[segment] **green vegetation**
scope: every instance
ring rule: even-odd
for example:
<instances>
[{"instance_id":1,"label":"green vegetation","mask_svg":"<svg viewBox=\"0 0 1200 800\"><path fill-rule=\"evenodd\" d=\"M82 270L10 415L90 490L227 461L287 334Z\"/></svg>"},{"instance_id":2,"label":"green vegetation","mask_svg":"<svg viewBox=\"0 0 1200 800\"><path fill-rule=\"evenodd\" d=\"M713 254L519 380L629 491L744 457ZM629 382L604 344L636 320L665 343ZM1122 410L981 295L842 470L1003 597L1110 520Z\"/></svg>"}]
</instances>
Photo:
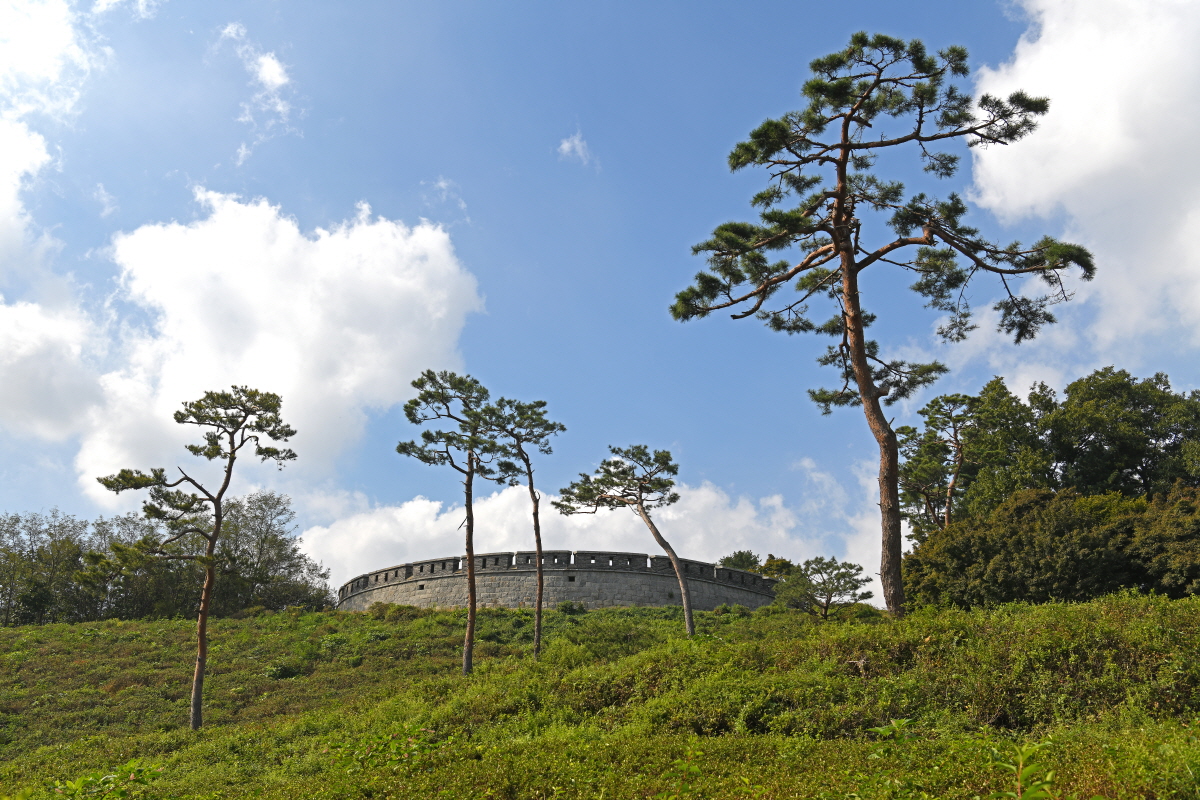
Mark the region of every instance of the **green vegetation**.
<instances>
[{"instance_id":1,"label":"green vegetation","mask_svg":"<svg viewBox=\"0 0 1200 800\"><path fill-rule=\"evenodd\" d=\"M49 513L0 514L0 625L40 624L50 622L84 622L111 618L134 619L189 616L195 613L206 571L201 561L207 541L198 536L163 545L167 532L162 524L130 514L90 521L53 511ZM327 570L301 552L289 497L266 491L224 501L223 533L216 547L215 564L219 578L213 590L212 609L215 616L227 616L255 606L278 610L291 606L320 608L331 603ZM160 550L179 558L159 558L154 553Z\"/></svg>"},{"instance_id":2,"label":"green vegetation","mask_svg":"<svg viewBox=\"0 0 1200 800\"><path fill-rule=\"evenodd\" d=\"M826 619L838 608L862 602L872 598L872 591L859 591L871 582L870 577L863 577L863 567L849 562L840 562L835 558L813 557L794 569L776 587L777 601L790 607L808 611Z\"/></svg>"},{"instance_id":3,"label":"green vegetation","mask_svg":"<svg viewBox=\"0 0 1200 800\"><path fill-rule=\"evenodd\" d=\"M678 502L679 494L673 490L679 469L668 450L651 451L644 445L633 445L627 448L609 447L613 458L603 460L593 474L581 473L578 480L560 490L560 499L552 503L562 514L595 513L602 508L609 509L626 508L634 512L645 524L658 545L667 553L679 586L685 628L688 636L694 635L695 629L689 586L675 550L660 532L649 511Z\"/></svg>"},{"instance_id":4,"label":"green vegetation","mask_svg":"<svg viewBox=\"0 0 1200 800\"><path fill-rule=\"evenodd\" d=\"M988 241L964 221L969 207L956 192L940 199L923 192L907 194L903 184L886 176L903 151L922 160L925 171L944 179L956 174L961 154L946 148L1014 143L1033 132L1050 101L1017 91L1004 98L983 94L976 99L954 83L969 74L966 49L955 45L931 54L922 42L860 32L852 35L846 48L813 61L802 91L807 107L764 122L728 154L731 171L758 166L767 173L766 186L752 198L758 221L724 223L692 251L708 255L708 267L677 295L670 312L681 322L730 308L734 319L752 318L786 334L818 333L834 339L817 363L836 369L835 387L809 390L809 396L827 415L835 407L860 406L878 446L882 549L880 578L885 605L898 617L906 610L901 574L902 526L897 433L884 409L932 383L948 370L940 362L914 363L883 357L879 342L866 333L879 314L890 315L904 293L897 280L914 280L908 288L924 299L926 306L946 314L937 332L945 342L962 342L975 327L968 302L970 282L983 275L993 276L1005 294L993 307L1000 315L998 329L1018 343L1034 337L1043 325L1055 322L1050 306L1071 298L1064 279L1073 269L1089 281L1096 270L1088 250L1045 236L1031 246ZM1047 288L1040 297L1023 293L1017 277L1037 275ZM860 298L870 292L875 312L864 309ZM810 309L810 300L826 311Z\"/></svg>"},{"instance_id":5,"label":"green vegetation","mask_svg":"<svg viewBox=\"0 0 1200 800\"><path fill-rule=\"evenodd\" d=\"M1011 393L999 377L988 382L977 396L954 394L935 398L921 410L923 428L899 428L904 462L900 471L903 503L917 546L904 558L904 582L913 603L973 606L1015 601L1086 600L1126 588L1178 597L1200 592L1200 392L1174 393L1165 373L1141 380L1108 366L1068 384L1062 399L1042 383L1034 386L1026 404Z\"/></svg>"},{"instance_id":6,"label":"green vegetation","mask_svg":"<svg viewBox=\"0 0 1200 800\"><path fill-rule=\"evenodd\" d=\"M1107 366L1068 384L1061 400L1046 384L1034 384L1025 403L1010 391L1000 377L989 381L976 396L958 394L936 397L919 412L924 420L923 428L899 427L903 460L899 475L905 514L918 542L958 520L984 517L1018 491L1030 489L1070 489L1084 496L1117 492L1127 497L1163 496L1178 484L1200 488L1200 391L1176 393L1163 372L1141 381L1126 371Z\"/></svg>"},{"instance_id":7,"label":"green vegetation","mask_svg":"<svg viewBox=\"0 0 1200 800\"><path fill-rule=\"evenodd\" d=\"M533 651L535 657L540 653L544 602L544 563L540 519L540 495L535 486L532 453L553 454L549 438L567 430L564 424L550 420L545 413L546 401L523 402L501 397L491 408L492 426L500 440L499 459L497 463L497 481L513 486L519 485L523 482L530 496L532 524L535 546L536 588Z\"/></svg>"},{"instance_id":8,"label":"green vegetation","mask_svg":"<svg viewBox=\"0 0 1200 800\"><path fill-rule=\"evenodd\" d=\"M904 577L914 603L947 603L967 607L1013 601L1086 600L1130 587L1178 598L1200 592L1200 490L1180 486L1167 495L1151 500L1125 497L1117 493L1086 496L1069 489L1056 493L1045 489L1018 492L984 518L969 518L933 534L906 557Z\"/></svg>"},{"instance_id":9,"label":"green vegetation","mask_svg":"<svg viewBox=\"0 0 1200 800\"><path fill-rule=\"evenodd\" d=\"M0 628L0 796L32 788L35 798L54 797L54 781L108 780L135 797L208 798L483 798L753 798L974 798L1014 790L1017 774L1044 797L1194 797L1199 790L1200 600L1121 594L1082 604L1012 605L972 611L921 609L902 620L886 620L875 610L847 608L827 622L773 605L754 613L696 613L697 636L683 637L680 608L547 611L543 658L532 659L532 610L480 609L474 674L458 674L465 614L380 605L367 614L301 611L214 620L204 729L187 730L190 619ZM138 781L122 772L133 758Z\"/></svg>"},{"instance_id":10,"label":"green vegetation","mask_svg":"<svg viewBox=\"0 0 1200 800\"><path fill-rule=\"evenodd\" d=\"M468 603L462 658L462 673L469 676L473 665L477 604L474 541L475 518L473 500L475 477L487 479L495 477L495 468L491 465L501 450L496 438L494 409L486 405L491 393L472 376L460 376L452 372L427 370L411 384L419 393L405 404L405 415L415 425L444 421L452 424L458 430L422 429L420 444L414 440L398 443L396 451L431 466L448 466L461 474L464 493L465 564L467 573Z\"/></svg>"}]
</instances>

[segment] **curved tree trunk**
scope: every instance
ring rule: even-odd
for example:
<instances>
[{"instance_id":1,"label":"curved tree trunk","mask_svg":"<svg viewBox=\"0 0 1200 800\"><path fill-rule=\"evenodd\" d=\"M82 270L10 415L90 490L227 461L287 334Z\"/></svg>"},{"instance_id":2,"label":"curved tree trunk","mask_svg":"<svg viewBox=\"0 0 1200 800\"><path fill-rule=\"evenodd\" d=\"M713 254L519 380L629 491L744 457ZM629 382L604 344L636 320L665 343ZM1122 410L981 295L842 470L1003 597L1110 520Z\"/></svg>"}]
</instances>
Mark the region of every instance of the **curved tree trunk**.
<instances>
[{"instance_id":1,"label":"curved tree trunk","mask_svg":"<svg viewBox=\"0 0 1200 800\"><path fill-rule=\"evenodd\" d=\"M660 533L643 505L640 501L637 506L637 512L649 529L656 541L668 555L679 583L684 614L686 632L689 637L694 635L695 631L689 589L678 558L674 550Z\"/></svg>"},{"instance_id":2,"label":"curved tree trunk","mask_svg":"<svg viewBox=\"0 0 1200 800\"><path fill-rule=\"evenodd\" d=\"M902 537L898 467L899 459L897 438L879 403L885 394L874 385L867 357L865 328L860 305L857 275L852 258L844 253L842 277L843 281L844 322L852 367L866 419L879 448L879 464L878 481L880 500L882 543L880 578L887 609L896 617L903 616L905 599L901 575Z\"/></svg>"},{"instance_id":3,"label":"curved tree trunk","mask_svg":"<svg viewBox=\"0 0 1200 800\"><path fill-rule=\"evenodd\" d=\"M540 498L534 487L533 471L530 464L526 462L528 488L532 505L532 515L535 540L536 560L536 591L535 614L534 643L534 655L536 659L540 653L541 644L544 585L544 575L539 510Z\"/></svg>"},{"instance_id":4,"label":"curved tree trunk","mask_svg":"<svg viewBox=\"0 0 1200 800\"><path fill-rule=\"evenodd\" d=\"M473 537L474 520L473 511L473 498L474 454L468 454L468 467L464 483L465 496L466 532L465 536L468 588L468 613L466 631L464 639L462 671L464 676L471 673L473 665L473 649L476 615L476 588Z\"/></svg>"},{"instance_id":5,"label":"curved tree trunk","mask_svg":"<svg viewBox=\"0 0 1200 800\"><path fill-rule=\"evenodd\" d=\"M205 577L200 602L197 629L197 652L191 697L190 714L190 730L198 730L202 725L202 699L207 657L207 623L215 578L215 567L211 562L215 549L215 541L210 539L205 552L209 561L205 569Z\"/></svg>"}]
</instances>

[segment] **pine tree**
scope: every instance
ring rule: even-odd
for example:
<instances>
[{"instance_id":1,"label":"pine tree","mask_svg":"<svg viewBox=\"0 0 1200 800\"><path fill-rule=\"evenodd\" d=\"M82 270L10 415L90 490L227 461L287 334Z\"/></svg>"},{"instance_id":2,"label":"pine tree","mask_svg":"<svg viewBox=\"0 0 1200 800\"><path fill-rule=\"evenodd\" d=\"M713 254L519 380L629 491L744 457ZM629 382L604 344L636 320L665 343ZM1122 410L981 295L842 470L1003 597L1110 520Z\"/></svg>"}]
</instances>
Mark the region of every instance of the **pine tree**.
<instances>
[{"instance_id":1,"label":"pine tree","mask_svg":"<svg viewBox=\"0 0 1200 800\"><path fill-rule=\"evenodd\" d=\"M278 395L236 385L229 391L207 392L197 401L184 403L183 409L174 413L175 423L198 426L202 431L203 443L184 446L192 455L221 463L222 472L218 487L210 489L179 467L180 478L168 481L165 468L154 468L149 474L124 468L119 473L96 479L112 492L147 489L151 493L143 505L144 516L165 524L168 534L164 539L146 544L149 554L161 558L197 561L204 569L204 581L200 598L197 627L197 653L191 699L190 726L194 731L202 726L202 699L208 651L207 623L216 579L216 555L225 515L225 496L231 484L235 464L245 447L252 445L254 455L262 461L274 461L280 465L297 457L292 450L262 444L262 438L285 442L297 432L282 421L280 414L282 402ZM196 536L202 540L203 555L172 552L171 545Z\"/></svg>"},{"instance_id":2,"label":"pine tree","mask_svg":"<svg viewBox=\"0 0 1200 800\"><path fill-rule=\"evenodd\" d=\"M927 305L948 315L938 331L946 341L962 341L974 327L964 291L980 272L997 276L1005 294L997 304L999 329L1021 343L1055 320L1049 307L1070 297L1062 276L1074 266L1089 280L1095 268L1086 249L1045 237L1032 246L990 243L963 222L968 206L953 192L943 201L919 192L906 198L902 183L881 178L872 168L881 154L907 146L917 150L927 172L949 178L958 168L959 156L937 148L958 140L972 146L1007 145L1027 136L1050 102L1018 91L1005 98L983 95L975 103L950 80L968 76L966 49L953 46L931 55L920 41L856 33L846 49L811 62L812 77L802 88L808 107L765 122L732 150L728 163L733 171L756 165L769 170L769 185L750 202L760 209L760 222L730 222L717 227L712 238L694 247L694 253L707 253L709 267L677 296L671 312L681 321L736 307L735 319L755 317L781 333L822 333L836 340L817 361L839 371L840 386L808 392L826 414L836 406L861 406L878 447L882 541L881 578L885 602L894 615L904 613L904 593L901 581L901 522L897 437L882 407L908 397L947 371L943 364L885 360L866 330L875 318L861 303L866 276L898 268L915 274L911 289L926 299ZM835 315L823 322L810 317L808 302L820 298L833 304ZM1046 294L1031 297L1017 281L1024 276L1039 276L1047 286ZM868 211L885 217L890 233L863 223ZM767 254L791 250L796 258L771 262ZM777 293L788 285L798 293L782 300ZM883 307L893 298L880 295L876 302Z\"/></svg>"}]
</instances>

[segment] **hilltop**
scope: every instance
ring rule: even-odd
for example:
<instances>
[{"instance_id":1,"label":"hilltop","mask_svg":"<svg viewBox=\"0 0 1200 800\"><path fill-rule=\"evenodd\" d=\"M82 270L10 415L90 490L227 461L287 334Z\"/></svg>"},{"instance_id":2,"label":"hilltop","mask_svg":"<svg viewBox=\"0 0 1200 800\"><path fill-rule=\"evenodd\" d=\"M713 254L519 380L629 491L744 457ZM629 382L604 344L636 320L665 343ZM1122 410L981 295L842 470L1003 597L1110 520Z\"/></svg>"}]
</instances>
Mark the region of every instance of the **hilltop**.
<instances>
[{"instance_id":1,"label":"hilltop","mask_svg":"<svg viewBox=\"0 0 1200 800\"><path fill-rule=\"evenodd\" d=\"M1009 605L985 611L926 610L894 622L863 606L828 624L772 606L751 614L737 608L697 614L698 637L683 638L678 608L548 612L547 647L539 663L529 656L533 615L528 610L481 610L476 675L458 675L463 614L378 605L369 613L254 613L213 623L205 728L195 735L186 728L193 635L191 619L0 628L0 796L26 786L44 793L53 781L112 770L134 757L163 768L144 796L182 798L255 797L640 798L660 793L709 798L975 797L1012 788L992 751L1050 739L1034 759L1061 775L1062 792L1087 797L1195 797L1200 754L1193 723L1200 710L1200 602L1123 594L1081 604Z\"/></svg>"}]
</instances>

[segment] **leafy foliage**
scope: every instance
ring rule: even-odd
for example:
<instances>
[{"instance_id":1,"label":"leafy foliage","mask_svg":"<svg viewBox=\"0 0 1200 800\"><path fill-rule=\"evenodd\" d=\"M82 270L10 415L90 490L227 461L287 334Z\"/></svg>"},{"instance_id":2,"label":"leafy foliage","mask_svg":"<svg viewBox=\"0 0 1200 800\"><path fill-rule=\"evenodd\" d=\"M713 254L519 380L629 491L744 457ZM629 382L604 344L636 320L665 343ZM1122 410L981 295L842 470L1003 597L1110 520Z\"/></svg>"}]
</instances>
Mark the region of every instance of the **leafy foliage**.
<instances>
[{"instance_id":1,"label":"leafy foliage","mask_svg":"<svg viewBox=\"0 0 1200 800\"><path fill-rule=\"evenodd\" d=\"M653 509L678 502L679 494L673 491L675 477L678 473L678 465L674 463L669 451L657 450L652 453L645 445L633 445L627 448L610 447L613 458L603 460L594 474L580 473L579 479L559 492L560 499L552 504L563 514L592 513L601 508L630 508L636 512L638 508Z\"/></svg>"},{"instance_id":2,"label":"leafy foliage","mask_svg":"<svg viewBox=\"0 0 1200 800\"><path fill-rule=\"evenodd\" d=\"M410 422L417 425L439 421L454 423L451 429L422 429L420 443L412 440L398 443L396 449L399 454L415 458L425 464L435 466L449 466L463 476L465 544L468 586L468 621L464 637L462 674L470 674L473 668L474 638L476 611L473 486L476 477L494 480L496 472L493 462L502 451L497 436L495 408L487 405L490 393L477 379L447 371L426 370L411 384L419 393L405 405L405 414Z\"/></svg>"},{"instance_id":3,"label":"leafy foliage","mask_svg":"<svg viewBox=\"0 0 1200 800\"><path fill-rule=\"evenodd\" d=\"M162 546L166 533L161 523L130 514L87 521L53 510L49 513L8 514L0 516L0 625L78 622L106 619L166 618L192 615L204 580L203 541L199 536ZM233 615L254 607L281 610L288 606L319 608L331 603L327 570L300 551L301 540L295 537L290 498L276 493L262 492L225 501L224 533L213 559L221 579L213 589L213 614ZM194 556L198 558L157 558L158 551L175 556Z\"/></svg>"},{"instance_id":4,"label":"leafy foliage","mask_svg":"<svg viewBox=\"0 0 1200 800\"><path fill-rule=\"evenodd\" d=\"M757 571L762 564L758 555L749 550L738 550L720 559L719 564L722 568L739 569L747 571Z\"/></svg>"},{"instance_id":5,"label":"leafy foliage","mask_svg":"<svg viewBox=\"0 0 1200 800\"><path fill-rule=\"evenodd\" d=\"M953 46L933 54L919 41L856 32L846 49L811 62L812 77L802 88L808 107L763 123L729 154L730 169L760 166L770 171L769 185L751 200L761 210L759 223L733 222L719 226L694 252L709 254L709 269L698 274L693 285L678 294L671 312L682 321L734 306L750 306L734 318L755 316L773 329L789 333L818 332L839 340L820 361L841 369L843 389L810 392L823 409L862 402L845 388L855 380L845 324L852 313L844 279L873 265L896 265L917 275L912 287L931 307L950 314L940 331L945 339L959 341L974 327L964 289L978 272L998 275L1007 295L996 304L1002 330L1020 343L1054 320L1048 306L1069 298L1061 274L1074 266L1089 280L1095 269L1085 249L1046 238L1031 246L989 242L962 221L968 207L956 193L941 201L920 192L907 198L902 183L882 179L870 170L882 150L913 145L928 171L942 178L956 173L960 155L940 148L962 139L971 147L1014 143L1032 132L1050 102L1017 91L1005 99L983 94L976 102L951 81L969 75L966 49ZM871 363L870 382L889 403L907 397L945 371L941 365L880 360L877 343L867 342L865 354ZM862 241L870 231L858 216L868 210L884 215L895 237L872 249ZM1050 291L1035 298L1014 292L1009 281L1021 275L1039 275ZM825 323L810 317L807 302L821 295L833 301L836 315ZM768 305L787 284L794 284L799 298ZM795 249L798 260L769 261L768 253Z\"/></svg>"},{"instance_id":6,"label":"leafy foliage","mask_svg":"<svg viewBox=\"0 0 1200 800\"><path fill-rule=\"evenodd\" d=\"M163 540L141 539L141 553L128 555L192 561L203 567L205 575L199 598L197 628L197 652L191 703L191 725L194 731L202 725L202 700L208 644L206 632L216 578L216 551L222 535L225 496L231 484L235 463L247 447L262 461L274 461L280 467L297 456L292 450L264 443L264 438L274 442L285 442L297 433L280 416L282 401L278 395L236 385L229 391L208 391L197 401L185 402L183 409L174 413L176 423L200 427L203 443L184 446L193 455L222 463L218 484L208 487L179 467L180 478L169 482L164 468L153 468L150 473L123 468L119 473L96 479L113 493L149 489L149 498L143 502L144 517L165 526L168 535ZM188 552L187 543L198 538L203 552Z\"/></svg>"},{"instance_id":7,"label":"leafy foliage","mask_svg":"<svg viewBox=\"0 0 1200 800\"><path fill-rule=\"evenodd\" d=\"M498 439L499 456L497 480L515 486L524 481L529 493L535 545L537 581L535 608L534 652L536 657L541 648L542 615L544 584L540 514L540 495L535 488L532 452L548 455L552 453L550 438L566 430L565 425L550 420L545 412L546 401L524 402L501 398L487 410L491 428Z\"/></svg>"},{"instance_id":8,"label":"leafy foliage","mask_svg":"<svg viewBox=\"0 0 1200 800\"><path fill-rule=\"evenodd\" d=\"M1019 490L1071 488L1084 495L1117 491L1128 497L1166 494L1177 482L1200 487L1200 463L1191 455L1200 451L1200 393L1174 393L1165 373L1141 380L1124 371L1107 366L1069 384L1061 401L1046 385L1035 385L1025 404L1010 392L1001 378L994 378L975 396L956 394L937 397L919 412L925 420L922 428L898 428L903 463L899 470L904 508L918 542L963 515L982 517Z\"/></svg>"},{"instance_id":9,"label":"leafy foliage","mask_svg":"<svg viewBox=\"0 0 1200 800\"><path fill-rule=\"evenodd\" d=\"M669 451L657 450L652 453L645 445L633 445L627 448L609 447L613 457L602 461L594 474L581 473L577 480L559 492L559 500L552 503L562 514L595 513L600 509L628 508L642 520L659 546L666 552L678 581L684 614L685 629L690 637L695 631L689 587L674 548L661 534L651 516L650 510L675 503L680 497L673 489L678 469Z\"/></svg>"},{"instance_id":10,"label":"leafy foliage","mask_svg":"<svg viewBox=\"0 0 1200 800\"><path fill-rule=\"evenodd\" d=\"M1029 490L1018 492L984 518L957 522L918 545L905 560L905 580L916 602L947 603L969 607L1014 601L1087 600L1127 587L1179 597L1200 593L1200 491L1182 486L1153 501L1114 494L1084 496L1072 491Z\"/></svg>"},{"instance_id":11,"label":"leafy foliage","mask_svg":"<svg viewBox=\"0 0 1200 800\"><path fill-rule=\"evenodd\" d=\"M960 154L944 148L959 142L969 147L1016 143L1035 129L1037 118L1047 113L1050 101L1017 91L1004 98L984 94L975 101L953 82L968 75L966 49L954 46L931 54L922 42L858 32L845 49L810 62L811 77L802 87L808 106L763 123L729 154L729 168L764 167L769 184L750 201L759 210L759 222L731 222L716 227L711 238L693 247L694 254L708 254L708 267L676 296L671 312L681 322L731 308L735 319L755 317L777 332L822 334L835 340L817 362L839 373L834 387L809 389L809 397L827 414L838 406L860 406L878 446L882 547L880 570L883 598L892 614L902 615L906 608L901 577L902 526L896 433L882 406L894 404L936 381L948 369L940 362L913 363L883 356L879 343L866 334L876 317L863 307L863 279L884 270L913 273L911 289L946 316L938 331L946 342L962 341L974 327L967 291L976 275L989 274L998 280L1004 295L993 307L999 314L999 329L1019 344L1055 320L1050 307L1070 298L1063 276L1074 269L1087 281L1095 274L1091 255L1085 248L1044 237L1032 245L988 241L964 221L968 206L955 192L940 200L923 192L907 195L902 183L884 178L873 169L879 156L903 148L916 151L928 172L945 179L957 171ZM1028 294L1029 277L1044 283L1042 295ZM832 316L809 310L809 300L822 304Z\"/></svg>"},{"instance_id":12,"label":"leafy foliage","mask_svg":"<svg viewBox=\"0 0 1200 800\"><path fill-rule=\"evenodd\" d=\"M147 787L163 768L144 765L139 759L133 759L109 773L93 772L72 780L54 782L55 794L70 798L112 798L116 800L141 795L137 787Z\"/></svg>"},{"instance_id":13,"label":"leafy foliage","mask_svg":"<svg viewBox=\"0 0 1200 800\"><path fill-rule=\"evenodd\" d=\"M418 390L418 395L406 403L404 410L408 421L416 425L442 420L455 424L455 429L422 429L420 443L413 440L397 444L397 452L433 466L449 465L460 473L491 477L495 469L490 465L499 447L492 435L486 408L490 393L481 383L469 375L461 376L451 372L427 370L411 384Z\"/></svg>"},{"instance_id":14,"label":"leafy foliage","mask_svg":"<svg viewBox=\"0 0 1200 800\"><path fill-rule=\"evenodd\" d=\"M871 581L870 577L862 577L863 567L849 562L838 562L837 558L813 557L791 571L784 581L776 587L776 601L788 607L807 611L828 620L831 612L838 608L852 605L872 598L872 593L859 591Z\"/></svg>"}]
</instances>

